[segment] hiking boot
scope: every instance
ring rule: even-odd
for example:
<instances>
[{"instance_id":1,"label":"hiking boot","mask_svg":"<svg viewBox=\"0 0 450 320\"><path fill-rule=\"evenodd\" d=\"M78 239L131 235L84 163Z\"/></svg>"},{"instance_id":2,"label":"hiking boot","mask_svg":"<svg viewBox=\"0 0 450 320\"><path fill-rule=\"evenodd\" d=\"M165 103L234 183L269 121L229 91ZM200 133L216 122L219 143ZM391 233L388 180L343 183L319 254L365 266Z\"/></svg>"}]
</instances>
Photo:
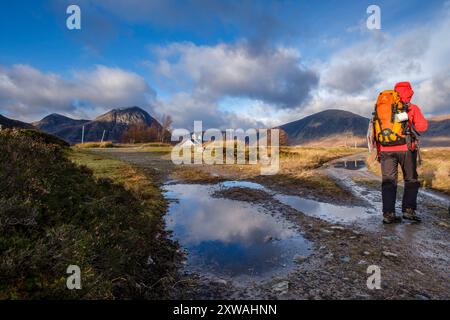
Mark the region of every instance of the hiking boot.
<instances>
[{"instance_id":1,"label":"hiking boot","mask_svg":"<svg viewBox=\"0 0 450 320\"><path fill-rule=\"evenodd\" d=\"M414 209L408 208L403 212L403 218L407 220L411 220L417 222L421 222L421 218L417 215Z\"/></svg>"},{"instance_id":2,"label":"hiking boot","mask_svg":"<svg viewBox=\"0 0 450 320\"><path fill-rule=\"evenodd\" d=\"M383 223L386 224L390 224L398 222L401 222L401 218L395 215L395 213L391 212L386 212L388 213L383 213Z\"/></svg>"}]
</instances>

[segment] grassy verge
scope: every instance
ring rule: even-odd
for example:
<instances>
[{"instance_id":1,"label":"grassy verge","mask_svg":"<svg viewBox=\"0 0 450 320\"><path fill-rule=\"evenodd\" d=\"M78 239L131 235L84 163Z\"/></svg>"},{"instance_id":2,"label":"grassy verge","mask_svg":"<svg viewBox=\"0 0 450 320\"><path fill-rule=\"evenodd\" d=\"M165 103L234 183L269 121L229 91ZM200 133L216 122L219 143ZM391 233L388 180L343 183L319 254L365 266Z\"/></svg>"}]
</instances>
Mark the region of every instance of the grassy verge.
<instances>
[{"instance_id":1,"label":"grassy verge","mask_svg":"<svg viewBox=\"0 0 450 320\"><path fill-rule=\"evenodd\" d=\"M144 203L150 211L156 210L160 213L165 212L166 206L166 202L161 192L161 190L149 176L142 171L122 161L103 156L85 151L75 150L65 152L69 159L78 165L85 166L91 170L96 179L109 179L113 182L122 185L128 190L132 191L135 196L144 201Z\"/></svg>"},{"instance_id":2,"label":"grassy verge","mask_svg":"<svg viewBox=\"0 0 450 320\"><path fill-rule=\"evenodd\" d=\"M427 148L421 150L423 162L421 167L420 165L418 169L419 179L423 187L431 188L450 195L450 148ZM381 176L381 170L380 165L374 158L369 156L367 159L367 165L370 171L380 176ZM399 179L402 179L401 169L399 171Z\"/></svg>"},{"instance_id":3,"label":"grassy verge","mask_svg":"<svg viewBox=\"0 0 450 320\"><path fill-rule=\"evenodd\" d=\"M169 286L176 280L177 264L180 258L175 244L167 239L162 218L166 208L166 204L157 186L140 172L118 161L100 158L88 153L70 151L39 136L26 134L22 131L4 130L0 132L0 244L0 299L35 299L46 298L59 299L72 298L95 299L134 298L168 298L170 294ZM68 265L78 265L81 270L82 290L68 290L66 286Z\"/></svg>"}]
</instances>

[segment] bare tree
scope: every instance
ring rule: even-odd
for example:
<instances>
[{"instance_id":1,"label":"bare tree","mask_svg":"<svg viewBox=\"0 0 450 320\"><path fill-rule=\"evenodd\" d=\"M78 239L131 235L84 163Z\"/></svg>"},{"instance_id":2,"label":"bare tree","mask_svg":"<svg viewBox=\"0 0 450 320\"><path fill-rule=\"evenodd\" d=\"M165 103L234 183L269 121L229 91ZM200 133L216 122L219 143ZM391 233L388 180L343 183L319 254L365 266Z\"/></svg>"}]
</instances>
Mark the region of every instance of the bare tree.
<instances>
[{"instance_id":1,"label":"bare tree","mask_svg":"<svg viewBox=\"0 0 450 320\"><path fill-rule=\"evenodd\" d=\"M154 123L149 127L145 125L141 124L133 124L128 127L123 133L121 138L122 142L127 143L137 143L154 142L160 140L160 135L158 127Z\"/></svg>"},{"instance_id":2,"label":"bare tree","mask_svg":"<svg viewBox=\"0 0 450 320\"><path fill-rule=\"evenodd\" d=\"M171 128L173 121L171 116L169 115L163 115L162 119L161 120L162 126L160 134L160 142L163 143L169 139L170 137L171 132Z\"/></svg>"}]
</instances>

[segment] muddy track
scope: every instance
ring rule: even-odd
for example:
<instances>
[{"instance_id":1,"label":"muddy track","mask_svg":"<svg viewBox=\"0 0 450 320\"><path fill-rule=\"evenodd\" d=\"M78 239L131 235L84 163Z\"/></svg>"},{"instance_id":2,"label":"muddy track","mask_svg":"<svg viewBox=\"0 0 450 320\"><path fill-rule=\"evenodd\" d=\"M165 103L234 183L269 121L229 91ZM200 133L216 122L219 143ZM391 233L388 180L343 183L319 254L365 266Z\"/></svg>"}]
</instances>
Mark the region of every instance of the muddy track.
<instances>
[{"instance_id":1,"label":"muddy track","mask_svg":"<svg viewBox=\"0 0 450 320\"><path fill-rule=\"evenodd\" d=\"M450 247L448 199L435 193L421 192L419 198L423 223L419 224L402 223L397 225L383 226L381 222L380 208L381 203L378 178L374 176L365 169L351 170L341 166L340 162L363 159L362 154L329 162L318 171L324 172L337 181L340 186L362 201L359 207L364 217L342 222L325 219L311 214L312 207L299 208L281 200L279 192L272 192L268 185L263 195L238 189L231 192L216 193L215 197L221 197L249 203L263 214L279 215L294 225L298 233L312 243L313 250L311 254L296 260L294 266L280 276L263 279L257 278L244 284L228 279L210 276L201 272L193 273L187 269L182 271L184 279L174 288L177 297L184 298L213 299L240 299L244 298L281 299L450 299L449 275ZM143 168L158 176L161 184L167 181L173 168L168 157L137 151L112 151L101 151L101 152ZM381 268L381 290L369 290L366 283L368 276L367 269L371 264ZM324 207L332 217L333 207ZM330 200L324 198L324 203Z\"/></svg>"}]
</instances>

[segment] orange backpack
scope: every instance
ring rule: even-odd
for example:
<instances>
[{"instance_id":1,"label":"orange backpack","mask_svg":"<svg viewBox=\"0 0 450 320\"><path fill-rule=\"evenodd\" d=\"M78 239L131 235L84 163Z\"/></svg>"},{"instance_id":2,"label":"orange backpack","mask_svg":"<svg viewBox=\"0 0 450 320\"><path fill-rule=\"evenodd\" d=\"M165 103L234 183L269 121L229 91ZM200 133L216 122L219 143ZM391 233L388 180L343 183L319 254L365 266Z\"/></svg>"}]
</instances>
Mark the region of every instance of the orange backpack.
<instances>
[{"instance_id":1,"label":"orange backpack","mask_svg":"<svg viewBox=\"0 0 450 320\"><path fill-rule=\"evenodd\" d=\"M409 105L402 102L399 93L393 90L386 90L379 94L373 115L373 122L374 138L376 142L384 146L392 146L406 144L406 135L408 128L408 121L399 122L396 115L407 111Z\"/></svg>"}]
</instances>

